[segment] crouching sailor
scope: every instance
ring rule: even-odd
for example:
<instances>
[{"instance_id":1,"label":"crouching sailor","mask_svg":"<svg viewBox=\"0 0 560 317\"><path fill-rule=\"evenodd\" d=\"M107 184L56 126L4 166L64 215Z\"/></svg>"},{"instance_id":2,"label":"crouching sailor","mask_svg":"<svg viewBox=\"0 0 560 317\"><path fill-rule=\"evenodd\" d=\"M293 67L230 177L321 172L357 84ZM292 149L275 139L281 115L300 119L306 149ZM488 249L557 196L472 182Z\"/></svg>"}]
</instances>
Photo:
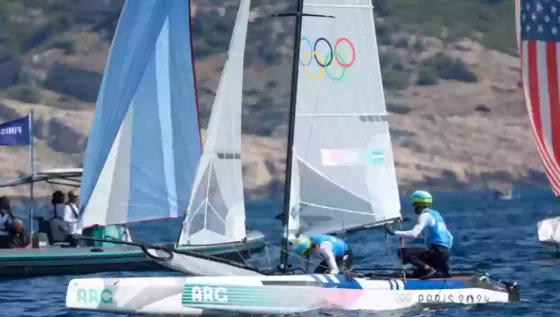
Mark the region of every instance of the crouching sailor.
<instances>
[{"instance_id":1,"label":"crouching sailor","mask_svg":"<svg viewBox=\"0 0 560 317\"><path fill-rule=\"evenodd\" d=\"M308 260L311 256L319 258L322 258L322 262L315 269L314 273L319 274L329 273L332 274L337 274L350 270L353 260L353 256L351 248L341 239L325 234L320 234L316 235L312 235L308 237L304 236L300 236L294 241L293 251L297 254L305 256Z\"/></svg>"},{"instance_id":2,"label":"crouching sailor","mask_svg":"<svg viewBox=\"0 0 560 317\"><path fill-rule=\"evenodd\" d=\"M415 191L412 195L412 204L415 214L419 215L417 223L412 230L406 231L395 231L390 227L386 225L386 231L390 234L405 238L416 239L421 232L427 230L427 236L426 240L427 248L402 248L399 255L402 259L404 263L408 263L415 266L417 275L422 279L426 279L440 275L445 277L449 276L449 267L448 262L449 258L449 254L452 244L453 237L448 230L444 221L440 213L430 208L432 204L432 197L427 191Z\"/></svg>"}]
</instances>

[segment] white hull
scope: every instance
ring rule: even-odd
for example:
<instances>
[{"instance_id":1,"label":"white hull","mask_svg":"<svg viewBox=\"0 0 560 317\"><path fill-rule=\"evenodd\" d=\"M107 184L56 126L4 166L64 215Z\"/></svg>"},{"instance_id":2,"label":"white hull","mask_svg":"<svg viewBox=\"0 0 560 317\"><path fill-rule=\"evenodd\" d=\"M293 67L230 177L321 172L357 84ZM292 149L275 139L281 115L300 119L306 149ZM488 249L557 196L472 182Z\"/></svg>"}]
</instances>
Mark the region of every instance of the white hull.
<instances>
[{"instance_id":1,"label":"white hull","mask_svg":"<svg viewBox=\"0 0 560 317\"><path fill-rule=\"evenodd\" d=\"M489 284L486 280L478 280L473 276L471 281L455 279L422 281L393 279L389 280L372 280L358 277L353 281L346 281L343 275L291 275L285 276L243 277L239 276L221 277L183 277L106 279L100 278L76 279L71 281L67 291L66 306L72 309L102 311L121 313L135 313L195 316L214 312L221 315L229 313L272 314L298 313L316 310L349 310L388 311L404 309L419 305L448 304L461 304L465 305L495 303L504 303L512 301L511 294L504 288ZM441 288L437 285L446 285Z\"/></svg>"},{"instance_id":2,"label":"white hull","mask_svg":"<svg viewBox=\"0 0 560 317\"><path fill-rule=\"evenodd\" d=\"M560 248L560 217L556 217L554 218L550 218L542 220L537 223L538 237L540 243L547 245L553 245Z\"/></svg>"},{"instance_id":3,"label":"white hull","mask_svg":"<svg viewBox=\"0 0 560 317\"><path fill-rule=\"evenodd\" d=\"M228 264L225 261L221 263L218 259L214 260L210 259L204 256L197 256L194 252L189 255L174 252L172 259L162 260L158 260L159 264L174 270L180 272L190 275L196 275L229 276L233 275L240 276L245 276L250 275L263 276L259 272ZM148 253L157 258L161 259L169 256L168 252L154 249L148 249Z\"/></svg>"}]
</instances>

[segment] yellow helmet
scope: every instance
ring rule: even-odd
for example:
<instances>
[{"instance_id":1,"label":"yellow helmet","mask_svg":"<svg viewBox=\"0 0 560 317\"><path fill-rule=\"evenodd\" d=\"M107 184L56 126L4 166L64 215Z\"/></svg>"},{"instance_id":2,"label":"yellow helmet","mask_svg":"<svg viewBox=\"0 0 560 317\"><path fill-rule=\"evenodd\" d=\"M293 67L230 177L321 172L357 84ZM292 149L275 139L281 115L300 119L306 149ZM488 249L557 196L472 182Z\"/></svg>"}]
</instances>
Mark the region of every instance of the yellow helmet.
<instances>
[{"instance_id":1,"label":"yellow helmet","mask_svg":"<svg viewBox=\"0 0 560 317\"><path fill-rule=\"evenodd\" d=\"M431 206L432 202L432 197L430 193L426 191L415 191L412 195L411 197L412 201L412 205L416 207L427 207Z\"/></svg>"},{"instance_id":2,"label":"yellow helmet","mask_svg":"<svg viewBox=\"0 0 560 317\"><path fill-rule=\"evenodd\" d=\"M294 241L293 246L293 252L297 254L303 255L309 250L311 246L311 242L309 238L305 236L301 235L303 236L300 236Z\"/></svg>"}]
</instances>

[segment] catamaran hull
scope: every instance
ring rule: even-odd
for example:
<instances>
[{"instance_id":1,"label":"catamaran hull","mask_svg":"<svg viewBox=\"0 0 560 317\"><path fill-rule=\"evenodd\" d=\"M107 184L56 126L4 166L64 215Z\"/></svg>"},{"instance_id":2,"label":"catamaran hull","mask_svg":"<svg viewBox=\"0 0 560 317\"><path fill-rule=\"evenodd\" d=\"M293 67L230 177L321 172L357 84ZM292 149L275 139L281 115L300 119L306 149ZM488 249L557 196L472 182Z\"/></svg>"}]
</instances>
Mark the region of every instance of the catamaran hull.
<instances>
[{"instance_id":1,"label":"catamaran hull","mask_svg":"<svg viewBox=\"0 0 560 317\"><path fill-rule=\"evenodd\" d=\"M460 278L429 280L428 281L395 279L383 280L375 280L360 278L349 281L342 275L292 275L290 276L268 276L186 277L101 279L75 279L70 282L66 297L66 306L72 309L132 313L159 314L193 316L211 313L226 314L230 313L263 314L280 314L299 313L318 310L350 310L387 311L405 309L418 305L462 304L467 305L494 303L504 303L519 299L506 288L491 284L483 278L479 279L475 276Z\"/></svg>"},{"instance_id":2,"label":"catamaran hull","mask_svg":"<svg viewBox=\"0 0 560 317\"><path fill-rule=\"evenodd\" d=\"M132 246L123 246L119 247L91 248L64 248L56 247L33 249L8 249L0 250L0 278L23 278L52 275L86 274L104 272L131 271L167 270L171 269L161 264L165 263L151 260L140 248ZM265 238L263 234L257 231L248 232L246 243L240 242L213 245L191 246L179 247L178 250L183 251L197 252L206 255L211 255L226 259L237 260L241 258L249 258L252 253L260 252L265 246Z\"/></svg>"}]
</instances>

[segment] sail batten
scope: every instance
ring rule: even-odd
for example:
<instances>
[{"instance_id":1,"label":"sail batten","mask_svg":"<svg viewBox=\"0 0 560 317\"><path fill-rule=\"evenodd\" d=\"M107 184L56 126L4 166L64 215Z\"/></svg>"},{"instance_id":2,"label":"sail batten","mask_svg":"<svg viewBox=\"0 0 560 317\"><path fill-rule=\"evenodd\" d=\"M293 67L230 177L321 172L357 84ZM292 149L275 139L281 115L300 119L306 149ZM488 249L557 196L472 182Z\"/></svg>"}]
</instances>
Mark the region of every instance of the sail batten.
<instances>
[{"instance_id":1,"label":"sail batten","mask_svg":"<svg viewBox=\"0 0 560 317\"><path fill-rule=\"evenodd\" d=\"M382 223L401 218L399 196L381 77L371 0L340 0L327 3L323 0L305 0L303 4L303 20L299 61L296 113L295 117L293 159L288 232L290 240L297 234L333 233Z\"/></svg>"},{"instance_id":2,"label":"sail batten","mask_svg":"<svg viewBox=\"0 0 560 317\"><path fill-rule=\"evenodd\" d=\"M246 239L245 214L245 209L242 176L241 153L241 132L243 64L246 36L249 16L250 2L242 0L238 11L226 61L215 98L208 126L207 137L198 169L178 245L188 245L226 243Z\"/></svg>"},{"instance_id":3,"label":"sail batten","mask_svg":"<svg viewBox=\"0 0 560 317\"><path fill-rule=\"evenodd\" d=\"M80 200L82 212L80 228L96 225L117 224L179 216L186 208L195 171L201 153L196 94L194 89L193 58L190 43L190 1L176 0L148 0L144 1L127 1L123 9L111 48L100 91L86 150Z\"/></svg>"}]
</instances>

